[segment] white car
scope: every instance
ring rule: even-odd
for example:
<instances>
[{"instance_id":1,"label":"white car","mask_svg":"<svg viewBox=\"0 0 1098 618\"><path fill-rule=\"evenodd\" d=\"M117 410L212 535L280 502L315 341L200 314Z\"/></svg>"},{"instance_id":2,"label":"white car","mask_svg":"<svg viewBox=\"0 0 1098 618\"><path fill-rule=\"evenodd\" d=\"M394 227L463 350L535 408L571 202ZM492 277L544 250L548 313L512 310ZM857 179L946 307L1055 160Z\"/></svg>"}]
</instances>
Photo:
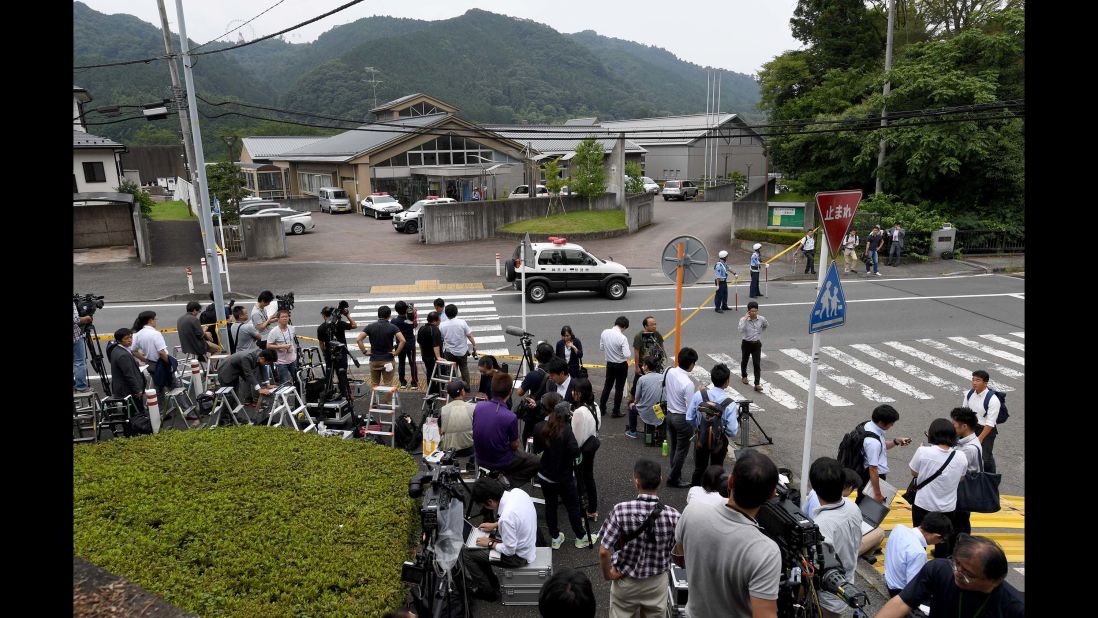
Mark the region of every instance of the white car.
<instances>
[{"instance_id":1,"label":"white car","mask_svg":"<svg viewBox=\"0 0 1098 618\"><path fill-rule=\"evenodd\" d=\"M570 290L588 290L601 293L611 300L619 300L624 298L631 283L631 276L627 268L620 263L600 259L587 252L579 245L567 242L565 238L549 237L550 243L531 243L534 254L531 264L519 267L515 265L520 261L521 243L515 250L507 266L506 279L517 289L521 289L521 273L525 271L527 299L534 303L545 302L549 293Z\"/></svg>"},{"instance_id":2,"label":"white car","mask_svg":"<svg viewBox=\"0 0 1098 618\"><path fill-rule=\"evenodd\" d=\"M529 189L528 185L518 185L508 196L508 198L529 198ZM544 185L536 185L536 193L535 197L549 197L550 193Z\"/></svg>"},{"instance_id":3,"label":"white car","mask_svg":"<svg viewBox=\"0 0 1098 618\"><path fill-rule=\"evenodd\" d=\"M282 219L283 226L285 234L301 235L307 230L315 229L315 224L308 212L302 212L287 208L263 209L262 214L278 214Z\"/></svg>"},{"instance_id":4,"label":"white car","mask_svg":"<svg viewBox=\"0 0 1098 618\"><path fill-rule=\"evenodd\" d=\"M375 193L368 196L360 202L363 216L367 216L371 215L376 219L393 216L393 214L401 212L405 209L397 200L386 193Z\"/></svg>"},{"instance_id":5,"label":"white car","mask_svg":"<svg viewBox=\"0 0 1098 618\"><path fill-rule=\"evenodd\" d=\"M661 189L659 185L655 181L648 177L641 177L644 187L645 193L655 195L660 193Z\"/></svg>"},{"instance_id":6,"label":"white car","mask_svg":"<svg viewBox=\"0 0 1098 618\"><path fill-rule=\"evenodd\" d=\"M429 204L450 203L454 203L458 200L451 198L442 198L435 196L427 196L426 198L416 202L406 211L393 215L392 220L393 225L396 231L409 233L413 233L417 232L419 228L424 206Z\"/></svg>"}]
</instances>

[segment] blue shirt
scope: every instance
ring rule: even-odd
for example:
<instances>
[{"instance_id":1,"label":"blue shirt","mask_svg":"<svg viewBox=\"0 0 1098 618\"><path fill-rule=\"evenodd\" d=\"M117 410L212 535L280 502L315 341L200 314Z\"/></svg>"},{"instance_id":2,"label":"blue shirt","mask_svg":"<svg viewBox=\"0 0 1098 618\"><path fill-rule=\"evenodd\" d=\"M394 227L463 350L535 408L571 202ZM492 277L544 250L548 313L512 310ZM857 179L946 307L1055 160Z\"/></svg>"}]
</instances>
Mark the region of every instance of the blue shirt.
<instances>
[{"instance_id":1,"label":"blue shirt","mask_svg":"<svg viewBox=\"0 0 1098 618\"><path fill-rule=\"evenodd\" d=\"M716 278L723 281L727 280L728 274L728 270L726 265L723 261L719 261L714 265L716 276Z\"/></svg>"},{"instance_id":2,"label":"blue shirt","mask_svg":"<svg viewBox=\"0 0 1098 618\"><path fill-rule=\"evenodd\" d=\"M737 407L734 401L723 410L722 419L726 435L730 438L734 437L738 432ZM696 392L691 400L686 412L686 418L694 427L698 427L700 423L698 408L702 401L701 392ZM731 397L726 391L710 385L706 392L709 400L718 404Z\"/></svg>"},{"instance_id":3,"label":"blue shirt","mask_svg":"<svg viewBox=\"0 0 1098 618\"><path fill-rule=\"evenodd\" d=\"M760 265L761 261L758 252L752 252L750 260L750 267L753 272L758 272Z\"/></svg>"}]
</instances>

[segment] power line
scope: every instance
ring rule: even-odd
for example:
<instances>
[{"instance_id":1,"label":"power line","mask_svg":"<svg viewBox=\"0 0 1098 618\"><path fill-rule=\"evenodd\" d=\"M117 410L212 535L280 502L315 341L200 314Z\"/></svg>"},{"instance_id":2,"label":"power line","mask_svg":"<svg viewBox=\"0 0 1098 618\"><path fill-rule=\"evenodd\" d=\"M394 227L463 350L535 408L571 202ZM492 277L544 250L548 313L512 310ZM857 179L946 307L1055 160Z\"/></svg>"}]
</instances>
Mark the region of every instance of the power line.
<instances>
[{"instance_id":1,"label":"power line","mask_svg":"<svg viewBox=\"0 0 1098 618\"><path fill-rule=\"evenodd\" d=\"M196 50L208 45L229 34L246 26L253 21L283 3L286 0L277 0L279 1L250 19L242 23L241 25L234 29L215 37L209 41L191 49L192 54Z\"/></svg>"}]
</instances>

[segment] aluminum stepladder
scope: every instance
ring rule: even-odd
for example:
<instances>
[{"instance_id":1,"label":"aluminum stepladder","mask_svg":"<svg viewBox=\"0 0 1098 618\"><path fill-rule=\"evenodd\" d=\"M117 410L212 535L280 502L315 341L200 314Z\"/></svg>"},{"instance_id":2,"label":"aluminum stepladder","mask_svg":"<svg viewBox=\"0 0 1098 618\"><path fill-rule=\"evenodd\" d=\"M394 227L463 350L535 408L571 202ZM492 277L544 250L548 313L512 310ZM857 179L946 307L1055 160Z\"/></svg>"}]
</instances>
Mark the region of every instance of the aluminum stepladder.
<instances>
[{"instance_id":1,"label":"aluminum stepladder","mask_svg":"<svg viewBox=\"0 0 1098 618\"><path fill-rule=\"evenodd\" d=\"M398 386L374 386L371 390L371 396L368 408L369 414L373 417L374 423L380 426L381 430L368 430L366 435L376 435L388 439L389 446L395 447L395 425L399 408L399 401ZM388 402L384 401L388 395Z\"/></svg>"},{"instance_id":2,"label":"aluminum stepladder","mask_svg":"<svg viewBox=\"0 0 1098 618\"><path fill-rule=\"evenodd\" d=\"M171 415L179 419L180 429L187 429L191 427L186 417L197 409L197 404L191 393L191 388L189 384L185 384L169 390L164 393L164 404L161 408L161 428L166 427L166 422ZM189 365L185 373L190 374Z\"/></svg>"},{"instance_id":3,"label":"aluminum stepladder","mask_svg":"<svg viewBox=\"0 0 1098 618\"><path fill-rule=\"evenodd\" d=\"M95 437L98 442L99 432L106 426L115 438L124 436L125 427L129 420L137 411L132 394L121 398L110 396L103 398L101 402L101 418L97 427Z\"/></svg>"},{"instance_id":4,"label":"aluminum stepladder","mask_svg":"<svg viewBox=\"0 0 1098 618\"><path fill-rule=\"evenodd\" d=\"M207 362L203 368L201 391L210 390L214 390L214 386L219 386L220 382L218 376L218 370L220 363L228 359L229 355L225 354L210 355Z\"/></svg>"},{"instance_id":5,"label":"aluminum stepladder","mask_svg":"<svg viewBox=\"0 0 1098 618\"><path fill-rule=\"evenodd\" d=\"M234 387L228 386L222 386L217 389L214 396L213 408L207 422L207 428L212 429L218 427L221 421L221 416L223 412L228 412L229 417L235 425L239 425L243 424L248 425L253 424L243 409L243 406L236 394ZM244 420L242 424L238 419L236 414L240 414Z\"/></svg>"},{"instance_id":6,"label":"aluminum stepladder","mask_svg":"<svg viewBox=\"0 0 1098 618\"><path fill-rule=\"evenodd\" d=\"M74 443L91 441L98 442L98 429L103 410L102 403L93 391L74 393L73 398L74 407L73 414ZM83 436L84 430L91 430L93 435L88 437Z\"/></svg>"},{"instance_id":7,"label":"aluminum stepladder","mask_svg":"<svg viewBox=\"0 0 1098 618\"><path fill-rule=\"evenodd\" d=\"M274 405L269 415L267 426L285 426L287 419L294 430L306 432L317 429L317 425L308 410L297 389L291 383L279 387L274 394ZM298 426L297 419L299 414L303 414L309 423L303 430Z\"/></svg>"}]
</instances>

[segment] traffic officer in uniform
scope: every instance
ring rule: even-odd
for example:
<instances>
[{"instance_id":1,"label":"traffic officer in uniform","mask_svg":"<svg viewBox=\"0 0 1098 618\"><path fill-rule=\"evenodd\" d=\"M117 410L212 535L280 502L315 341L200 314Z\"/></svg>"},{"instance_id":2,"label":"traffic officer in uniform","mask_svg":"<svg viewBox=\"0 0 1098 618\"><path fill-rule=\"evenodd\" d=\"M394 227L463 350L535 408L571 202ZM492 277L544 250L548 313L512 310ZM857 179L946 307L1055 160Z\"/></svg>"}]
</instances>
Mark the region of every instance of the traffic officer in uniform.
<instances>
[{"instance_id":1,"label":"traffic officer in uniform","mask_svg":"<svg viewBox=\"0 0 1098 618\"><path fill-rule=\"evenodd\" d=\"M750 259L750 272L751 280L749 297L754 298L762 296L759 285L761 262L761 243L755 243L753 246L753 252Z\"/></svg>"},{"instance_id":2,"label":"traffic officer in uniform","mask_svg":"<svg viewBox=\"0 0 1098 618\"><path fill-rule=\"evenodd\" d=\"M715 296L715 312L720 313L730 309L727 304L728 296L727 280L730 272L727 266L726 260L728 255L727 250L721 250L718 254L719 260L715 265L715 282L717 289ZM735 272L731 274L735 277Z\"/></svg>"}]
</instances>

